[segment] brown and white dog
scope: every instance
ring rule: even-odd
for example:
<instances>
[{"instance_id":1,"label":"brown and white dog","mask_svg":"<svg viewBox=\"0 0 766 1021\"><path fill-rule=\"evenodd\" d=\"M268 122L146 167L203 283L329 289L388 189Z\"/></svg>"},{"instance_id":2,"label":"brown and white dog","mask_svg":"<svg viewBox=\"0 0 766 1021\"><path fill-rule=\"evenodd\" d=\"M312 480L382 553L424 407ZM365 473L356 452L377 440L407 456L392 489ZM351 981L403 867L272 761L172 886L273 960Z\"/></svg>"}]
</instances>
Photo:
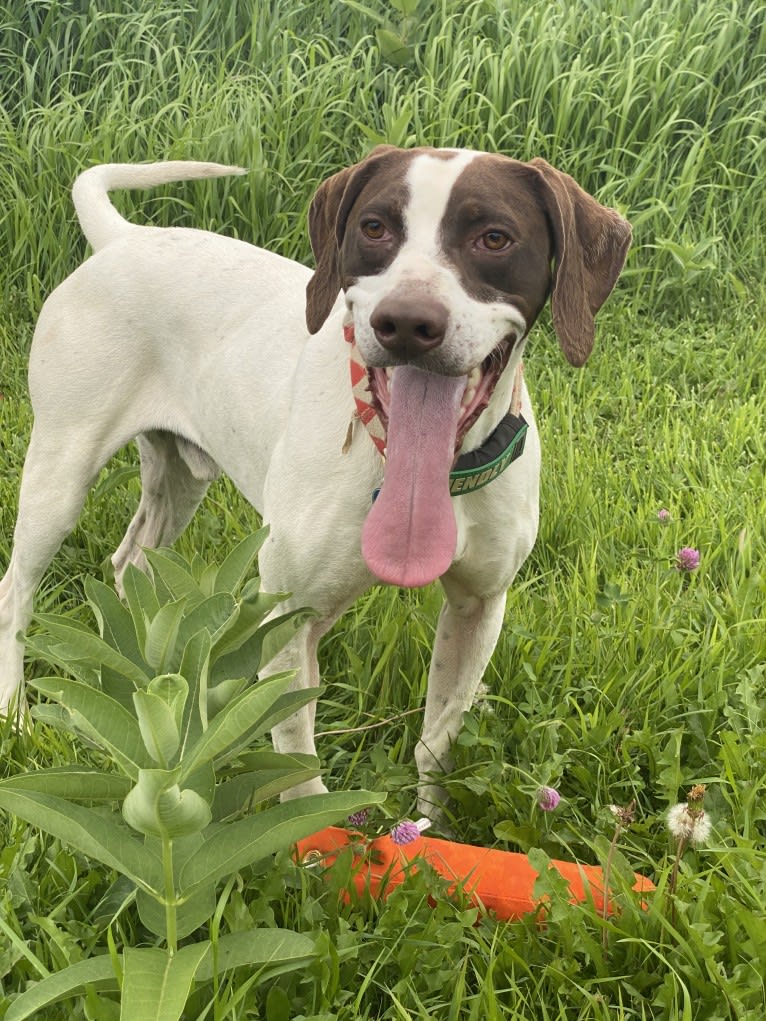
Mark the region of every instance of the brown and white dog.
<instances>
[{"instance_id":1,"label":"brown and white dog","mask_svg":"<svg viewBox=\"0 0 766 1021\"><path fill-rule=\"evenodd\" d=\"M593 346L594 316L613 288L630 244L630 225L540 158L527 163L474 151L382 148L321 184L310 208L309 226L316 271L236 240L201 231L131 225L111 206L107 191L239 172L213 164L177 163L97 166L80 175L73 192L80 223L95 253L55 290L41 311L30 358L30 391L36 418L24 469L11 562L0 586L0 708L7 710L22 688L24 631L30 619L34 589L77 517L95 475L113 453L136 436L141 456L142 498L113 561L118 585L128 562L146 567L142 548L171 543L188 523L212 479L225 471L271 527L259 562L265 590L292 592L291 602L319 612L269 669L298 668L297 685L318 685L317 644L337 617L376 580L414 587L440 579L445 595L431 664L422 737L417 749L421 812L435 814L442 796L433 775L449 763L449 749L498 639L509 585L534 544L538 524L539 440L519 365L528 333L550 294L554 327L568 361L581 366ZM273 730L277 749L314 754L314 703ZM449 478L456 458L474 451L480 466L485 448L494 466L452 496ZM350 357L366 380L377 447L360 423L350 378ZM525 450L513 462L497 444L511 409L513 423L526 423ZM318 778L293 793L324 790Z\"/></svg>"}]
</instances>

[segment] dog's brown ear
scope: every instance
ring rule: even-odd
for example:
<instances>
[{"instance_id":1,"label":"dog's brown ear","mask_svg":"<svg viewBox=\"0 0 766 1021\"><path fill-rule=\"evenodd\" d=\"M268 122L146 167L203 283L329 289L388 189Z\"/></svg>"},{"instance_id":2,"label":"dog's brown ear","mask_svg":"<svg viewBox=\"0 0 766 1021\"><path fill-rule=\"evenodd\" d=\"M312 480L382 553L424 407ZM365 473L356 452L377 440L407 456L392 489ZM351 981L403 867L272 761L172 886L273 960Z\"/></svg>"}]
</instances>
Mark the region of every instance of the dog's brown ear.
<instances>
[{"instance_id":1,"label":"dog's brown ear","mask_svg":"<svg viewBox=\"0 0 766 1021\"><path fill-rule=\"evenodd\" d=\"M309 208L308 219L309 238L316 263L316 269L307 286L306 295L306 321L310 333L315 334L326 321L341 288L339 265L339 245L336 234L336 227L338 212L346 186L355 169L354 167L342 170L323 182L316 192Z\"/></svg>"},{"instance_id":2,"label":"dog's brown ear","mask_svg":"<svg viewBox=\"0 0 766 1021\"><path fill-rule=\"evenodd\" d=\"M397 151L394 146L380 145L358 164L340 171L322 183L317 190L311 203L308 215L308 230L313 253L316 261L316 271L307 286L306 322L310 333L314 334L321 328L333 307L341 287L339 256L347 219L352 206L361 189L375 171L380 157L392 151Z\"/></svg>"},{"instance_id":3,"label":"dog's brown ear","mask_svg":"<svg viewBox=\"0 0 766 1021\"><path fill-rule=\"evenodd\" d=\"M592 350L594 335L594 317L611 292L621 271L631 240L631 225L614 210L603 206L584 191L570 176L557 170L540 158L534 158L529 165L537 170L553 235L555 264L551 304L553 325L562 348L570 363L578 367L585 362Z\"/></svg>"}]
</instances>

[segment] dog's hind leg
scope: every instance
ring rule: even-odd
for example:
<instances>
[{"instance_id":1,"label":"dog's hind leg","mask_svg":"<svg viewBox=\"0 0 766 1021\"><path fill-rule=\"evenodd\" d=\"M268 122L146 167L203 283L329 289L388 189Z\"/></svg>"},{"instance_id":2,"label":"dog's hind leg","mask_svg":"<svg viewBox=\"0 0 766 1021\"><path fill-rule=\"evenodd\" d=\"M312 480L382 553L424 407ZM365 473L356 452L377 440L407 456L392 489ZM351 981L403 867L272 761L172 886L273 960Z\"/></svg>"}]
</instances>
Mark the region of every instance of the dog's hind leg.
<instances>
[{"instance_id":1,"label":"dog's hind leg","mask_svg":"<svg viewBox=\"0 0 766 1021\"><path fill-rule=\"evenodd\" d=\"M97 472L113 451L104 450L83 427L68 431L46 427L36 420L26 457L20 490L18 512L10 563L0 583L0 713L6 713L19 691L19 706L23 697L23 643L16 637L23 634L31 618L35 590L62 542L75 525L89 488Z\"/></svg>"},{"instance_id":2,"label":"dog's hind leg","mask_svg":"<svg viewBox=\"0 0 766 1021\"><path fill-rule=\"evenodd\" d=\"M141 461L142 493L138 508L119 547L112 558L117 589L122 593L122 579L125 569L131 563L143 570L148 566L142 549L171 544L187 526L212 481L220 474L218 467L202 450L188 440L168 432L153 431L138 435L137 440Z\"/></svg>"}]
</instances>

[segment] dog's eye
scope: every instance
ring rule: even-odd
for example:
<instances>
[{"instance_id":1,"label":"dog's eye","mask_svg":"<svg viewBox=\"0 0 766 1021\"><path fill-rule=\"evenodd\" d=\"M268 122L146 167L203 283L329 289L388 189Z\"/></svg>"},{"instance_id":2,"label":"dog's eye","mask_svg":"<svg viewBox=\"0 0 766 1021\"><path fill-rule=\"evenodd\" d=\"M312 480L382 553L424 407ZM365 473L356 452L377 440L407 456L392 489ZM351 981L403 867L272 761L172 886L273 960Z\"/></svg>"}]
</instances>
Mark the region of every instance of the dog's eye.
<instances>
[{"instance_id":1,"label":"dog's eye","mask_svg":"<svg viewBox=\"0 0 766 1021\"><path fill-rule=\"evenodd\" d=\"M488 251L495 252L500 252L511 246L511 239L505 232L498 230L490 230L483 233L479 239L478 246Z\"/></svg>"},{"instance_id":2,"label":"dog's eye","mask_svg":"<svg viewBox=\"0 0 766 1021\"><path fill-rule=\"evenodd\" d=\"M384 239L387 233L385 226L380 220L374 219L367 219L361 225L362 232L369 240L378 241Z\"/></svg>"}]
</instances>

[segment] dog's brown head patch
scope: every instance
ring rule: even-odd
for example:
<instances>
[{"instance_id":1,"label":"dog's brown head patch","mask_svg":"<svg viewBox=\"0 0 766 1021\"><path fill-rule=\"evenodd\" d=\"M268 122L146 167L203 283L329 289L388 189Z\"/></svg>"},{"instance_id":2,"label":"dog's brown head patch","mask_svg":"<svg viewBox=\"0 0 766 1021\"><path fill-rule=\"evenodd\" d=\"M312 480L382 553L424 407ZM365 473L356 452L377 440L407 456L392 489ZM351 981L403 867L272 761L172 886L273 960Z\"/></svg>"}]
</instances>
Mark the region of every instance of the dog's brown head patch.
<instances>
[{"instance_id":1,"label":"dog's brown head patch","mask_svg":"<svg viewBox=\"0 0 766 1021\"><path fill-rule=\"evenodd\" d=\"M316 270L307 287L306 321L310 332L316 333L326 320L342 287L346 287L358 275L382 272L395 256L402 238L403 211L409 195L406 181L407 171L412 160L424 152L441 159L449 159L453 152L420 148L405 150L386 144L377 147L361 162L339 172L320 185L310 205L308 221L310 241L316 262ZM391 246L371 245L363 251L352 245L344 253L344 263L341 267L341 250L348 230L354 227L363 205L366 217L373 217L375 208L384 222L401 228L396 234L397 242Z\"/></svg>"},{"instance_id":2,"label":"dog's brown head patch","mask_svg":"<svg viewBox=\"0 0 766 1021\"><path fill-rule=\"evenodd\" d=\"M310 205L308 220L310 241L316 262L316 270L307 287L306 321L310 332L315 334L325 322L341 289L340 250L343 242L350 213L365 187L374 179L380 190L388 193L387 205L399 203L400 216L407 194L404 182L407 167L415 151L407 151L384 145L376 147L366 159L335 174L320 185Z\"/></svg>"},{"instance_id":3,"label":"dog's brown head patch","mask_svg":"<svg viewBox=\"0 0 766 1021\"><path fill-rule=\"evenodd\" d=\"M451 263L463 289L471 298L484 303L502 302L513 306L520 312L529 331L547 299L551 285L551 265L554 250L545 210L535 189L530 186L530 173L527 165L501 156L483 155L468 164L453 185L448 209L441 225L441 246L446 257Z\"/></svg>"}]
</instances>

